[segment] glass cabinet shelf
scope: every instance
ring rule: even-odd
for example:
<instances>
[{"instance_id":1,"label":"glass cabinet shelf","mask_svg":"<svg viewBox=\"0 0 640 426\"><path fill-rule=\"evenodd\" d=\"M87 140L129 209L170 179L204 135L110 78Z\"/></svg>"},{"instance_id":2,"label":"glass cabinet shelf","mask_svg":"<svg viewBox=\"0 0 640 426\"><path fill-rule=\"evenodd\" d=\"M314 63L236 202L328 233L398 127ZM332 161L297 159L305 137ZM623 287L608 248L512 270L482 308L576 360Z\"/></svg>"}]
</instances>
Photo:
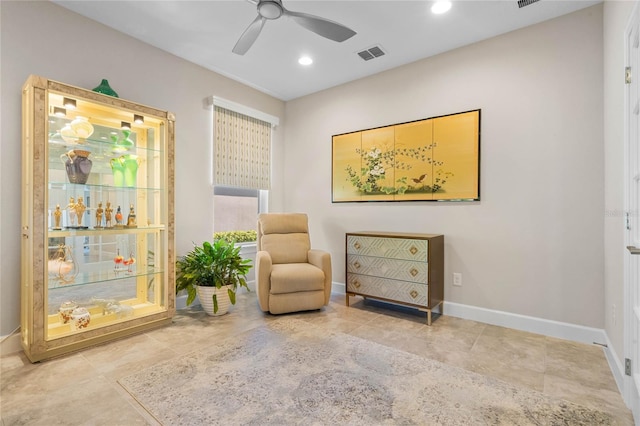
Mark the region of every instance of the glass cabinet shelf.
<instances>
[{"instance_id":1,"label":"glass cabinet shelf","mask_svg":"<svg viewBox=\"0 0 640 426\"><path fill-rule=\"evenodd\" d=\"M72 229L54 230L49 230L49 238L72 236L85 236L94 235L97 233L108 235L109 234L132 234L156 230L164 230L166 225L150 225L146 226L139 226L135 228L103 228Z\"/></svg>"},{"instance_id":2,"label":"glass cabinet shelf","mask_svg":"<svg viewBox=\"0 0 640 426\"><path fill-rule=\"evenodd\" d=\"M86 139L81 143L68 143L63 140L53 137L48 140L49 148L52 152L58 152L62 153L70 149L85 149L90 150L98 155L109 157L115 157L127 153L131 154L147 152L154 153L161 153L161 151L152 147L140 146L135 145L129 148L119 148L116 142L103 140Z\"/></svg>"},{"instance_id":3,"label":"glass cabinet shelf","mask_svg":"<svg viewBox=\"0 0 640 426\"><path fill-rule=\"evenodd\" d=\"M109 157L113 157L127 153L152 152L161 153L161 150L151 147L141 146L134 145L129 148L118 147L117 142L104 140L86 139L81 143L70 143L56 137L55 133L48 141L50 150L62 152L69 149L80 149L84 148L95 152L99 155L103 155Z\"/></svg>"},{"instance_id":4,"label":"glass cabinet shelf","mask_svg":"<svg viewBox=\"0 0 640 426\"><path fill-rule=\"evenodd\" d=\"M84 286L92 284L100 284L111 281L118 281L129 280L130 278L150 276L152 277L158 274L164 273L164 270L152 267L146 267L143 271L139 266L135 266L129 271L126 266L121 270L117 270L113 269L113 264L107 266L104 270L93 272L84 272L77 275L72 282L66 282L53 278L49 280L49 290L68 290L75 286ZM112 268L110 271L109 266Z\"/></svg>"},{"instance_id":5,"label":"glass cabinet shelf","mask_svg":"<svg viewBox=\"0 0 640 426\"><path fill-rule=\"evenodd\" d=\"M135 191L139 190L150 191L163 191L163 189L158 187L114 187L113 185L105 184L93 184L89 183L85 184L75 184L63 181L59 182L51 181L49 184L49 190L72 191L78 191L78 192L86 190L105 191Z\"/></svg>"}]
</instances>

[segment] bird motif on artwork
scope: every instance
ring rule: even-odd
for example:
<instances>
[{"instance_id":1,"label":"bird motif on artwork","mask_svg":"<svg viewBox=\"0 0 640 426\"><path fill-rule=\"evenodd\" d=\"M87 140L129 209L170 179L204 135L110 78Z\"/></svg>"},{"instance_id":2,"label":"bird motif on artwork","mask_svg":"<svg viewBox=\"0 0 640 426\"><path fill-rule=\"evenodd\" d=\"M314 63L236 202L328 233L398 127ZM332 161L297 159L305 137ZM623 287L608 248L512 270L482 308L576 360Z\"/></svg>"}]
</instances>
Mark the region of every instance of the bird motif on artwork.
<instances>
[{"instance_id":1,"label":"bird motif on artwork","mask_svg":"<svg viewBox=\"0 0 640 426\"><path fill-rule=\"evenodd\" d=\"M426 174L422 174L418 179L414 178L411 179L417 184L421 183L423 181L426 176Z\"/></svg>"}]
</instances>

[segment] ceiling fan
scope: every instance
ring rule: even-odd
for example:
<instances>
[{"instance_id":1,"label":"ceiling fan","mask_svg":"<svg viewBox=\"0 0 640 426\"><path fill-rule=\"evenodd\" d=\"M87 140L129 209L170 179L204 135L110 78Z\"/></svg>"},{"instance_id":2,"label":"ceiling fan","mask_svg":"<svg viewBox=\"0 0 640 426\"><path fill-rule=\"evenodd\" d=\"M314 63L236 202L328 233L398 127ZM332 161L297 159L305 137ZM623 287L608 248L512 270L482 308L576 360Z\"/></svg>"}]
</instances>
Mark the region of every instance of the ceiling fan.
<instances>
[{"instance_id":1,"label":"ceiling fan","mask_svg":"<svg viewBox=\"0 0 640 426\"><path fill-rule=\"evenodd\" d=\"M289 17L303 27L321 36L337 42L345 41L356 34L356 32L345 26L327 19L304 13L296 12L287 10L282 4L282 0L247 0L257 5L258 16L255 19L247 28L240 37L232 51L239 55L244 55L255 42L267 20L275 20L283 16Z\"/></svg>"}]
</instances>

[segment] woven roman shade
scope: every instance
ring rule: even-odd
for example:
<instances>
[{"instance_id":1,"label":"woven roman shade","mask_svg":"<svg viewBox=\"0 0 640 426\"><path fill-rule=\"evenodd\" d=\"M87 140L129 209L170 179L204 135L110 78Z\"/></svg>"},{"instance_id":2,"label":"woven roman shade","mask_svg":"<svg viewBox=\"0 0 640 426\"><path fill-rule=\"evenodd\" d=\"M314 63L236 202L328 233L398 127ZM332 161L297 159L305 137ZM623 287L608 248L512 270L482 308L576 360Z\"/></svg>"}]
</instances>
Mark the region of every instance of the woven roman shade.
<instances>
[{"instance_id":1,"label":"woven roman shade","mask_svg":"<svg viewBox=\"0 0 640 426\"><path fill-rule=\"evenodd\" d=\"M228 186L261 190L270 190L270 167L271 123L218 106L214 104L214 163L214 185Z\"/></svg>"}]
</instances>

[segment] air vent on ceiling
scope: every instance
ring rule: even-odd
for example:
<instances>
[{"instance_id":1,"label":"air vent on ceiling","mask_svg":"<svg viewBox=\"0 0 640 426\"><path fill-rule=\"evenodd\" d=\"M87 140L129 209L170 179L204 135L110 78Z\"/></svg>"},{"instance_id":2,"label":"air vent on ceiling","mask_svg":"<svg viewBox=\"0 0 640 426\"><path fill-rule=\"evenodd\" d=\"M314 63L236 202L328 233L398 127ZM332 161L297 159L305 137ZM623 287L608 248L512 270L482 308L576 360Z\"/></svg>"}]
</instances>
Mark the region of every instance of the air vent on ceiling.
<instances>
[{"instance_id":1,"label":"air vent on ceiling","mask_svg":"<svg viewBox=\"0 0 640 426\"><path fill-rule=\"evenodd\" d=\"M366 61L385 55L385 53L380 46L375 46L361 51L357 53L362 59Z\"/></svg>"},{"instance_id":2,"label":"air vent on ceiling","mask_svg":"<svg viewBox=\"0 0 640 426\"><path fill-rule=\"evenodd\" d=\"M519 8L521 8L527 6L536 2L540 0L519 0L517 1Z\"/></svg>"}]
</instances>

